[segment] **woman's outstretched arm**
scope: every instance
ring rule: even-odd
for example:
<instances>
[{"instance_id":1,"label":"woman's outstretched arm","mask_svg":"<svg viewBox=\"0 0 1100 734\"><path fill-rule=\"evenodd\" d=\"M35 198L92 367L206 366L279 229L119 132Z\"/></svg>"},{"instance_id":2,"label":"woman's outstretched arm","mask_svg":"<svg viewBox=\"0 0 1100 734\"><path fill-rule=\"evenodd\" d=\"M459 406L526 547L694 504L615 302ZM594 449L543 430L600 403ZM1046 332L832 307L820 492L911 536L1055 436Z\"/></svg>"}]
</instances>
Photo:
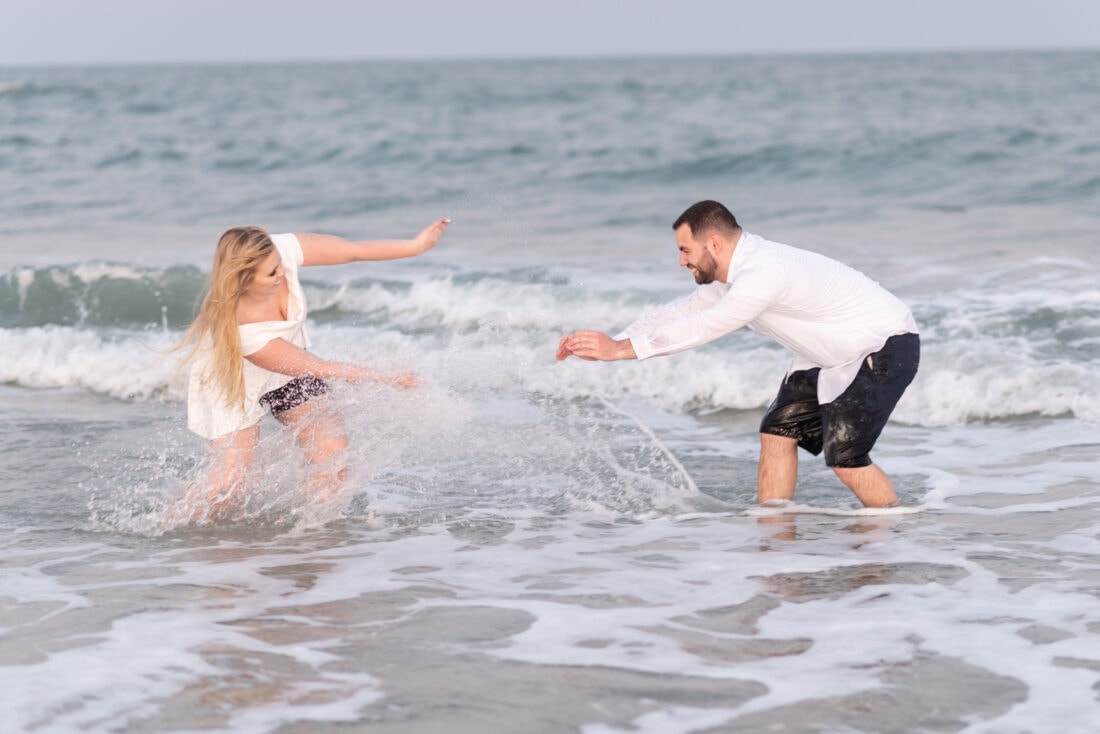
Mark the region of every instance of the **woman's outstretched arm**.
<instances>
[{"instance_id":1,"label":"woman's outstretched arm","mask_svg":"<svg viewBox=\"0 0 1100 734\"><path fill-rule=\"evenodd\" d=\"M419 383L419 379L414 373L406 371L381 371L349 363L327 360L279 338L272 340L259 350L244 357L249 361L263 369L296 377L309 376L353 382L373 382L407 388L416 387Z\"/></svg>"},{"instance_id":2,"label":"woman's outstretched arm","mask_svg":"<svg viewBox=\"0 0 1100 734\"><path fill-rule=\"evenodd\" d=\"M346 264L359 261L400 259L419 255L434 247L449 223L450 219L443 219L435 222L423 230L414 239L400 240L350 241L341 237L331 235L302 233L296 234L302 248L304 257L303 266Z\"/></svg>"}]
</instances>

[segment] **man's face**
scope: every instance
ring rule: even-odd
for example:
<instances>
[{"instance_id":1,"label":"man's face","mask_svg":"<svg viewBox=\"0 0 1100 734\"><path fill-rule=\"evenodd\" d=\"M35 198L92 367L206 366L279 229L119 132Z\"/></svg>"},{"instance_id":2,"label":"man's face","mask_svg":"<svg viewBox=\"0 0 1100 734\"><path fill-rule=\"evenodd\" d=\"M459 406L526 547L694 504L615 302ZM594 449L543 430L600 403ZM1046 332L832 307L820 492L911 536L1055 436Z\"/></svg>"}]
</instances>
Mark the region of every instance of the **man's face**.
<instances>
[{"instance_id":1,"label":"man's face","mask_svg":"<svg viewBox=\"0 0 1100 734\"><path fill-rule=\"evenodd\" d=\"M685 224L678 228L675 232L677 245L680 252L680 265L688 268L692 273L697 284L708 284L715 280L718 267L718 263L703 242L696 240L689 227Z\"/></svg>"}]
</instances>

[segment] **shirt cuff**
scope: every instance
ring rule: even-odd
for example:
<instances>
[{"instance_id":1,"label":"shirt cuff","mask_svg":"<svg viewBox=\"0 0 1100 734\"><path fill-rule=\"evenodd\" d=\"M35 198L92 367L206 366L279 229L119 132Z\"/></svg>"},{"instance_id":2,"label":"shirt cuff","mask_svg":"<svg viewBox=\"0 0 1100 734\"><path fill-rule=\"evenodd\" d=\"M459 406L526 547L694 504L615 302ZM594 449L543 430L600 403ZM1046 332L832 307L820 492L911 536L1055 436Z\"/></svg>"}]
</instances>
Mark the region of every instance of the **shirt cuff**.
<instances>
[{"instance_id":1,"label":"shirt cuff","mask_svg":"<svg viewBox=\"0 0 1100 734\"><path fill-rule=\"evenodd\" d=\"M648 339L645 335L638 335L629 338L637 359L642 360L654 356L656 350L653 349Z\"/></svg>"}]
</instances>

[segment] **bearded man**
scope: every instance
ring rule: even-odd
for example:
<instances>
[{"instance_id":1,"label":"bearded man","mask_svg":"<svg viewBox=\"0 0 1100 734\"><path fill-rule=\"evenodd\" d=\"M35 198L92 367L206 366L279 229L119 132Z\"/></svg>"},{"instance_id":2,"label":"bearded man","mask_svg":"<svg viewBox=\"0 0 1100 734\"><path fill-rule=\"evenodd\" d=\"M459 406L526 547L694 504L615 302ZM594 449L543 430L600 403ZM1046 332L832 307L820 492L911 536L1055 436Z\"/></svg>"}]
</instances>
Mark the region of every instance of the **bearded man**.
<instances>
[{"instance_id":1,"label":"bearded man","mask_svg":"<svg viewBox=\"0 0 1100 734\"><path fill-rule=\"evenodd\" d=\"M859 271L822 255L764 239L741 229L732 213L719 202L707 200L691 205L673 224L681 265L690 269L699 288L643 318L613 337L599 331L583 330L561 337L556 359L574 356L587 360L644 359L672 354L705 344L744 326L781 344L794 354L776 397L761 420L757 502L792 499L798 470L797 448L824 455L825 462L866 507L890 507L898 502L891 480L871 459L869 454L901 396L917 372L920 350L919 331L909 307Z\"/></svg>"}]
</instances>

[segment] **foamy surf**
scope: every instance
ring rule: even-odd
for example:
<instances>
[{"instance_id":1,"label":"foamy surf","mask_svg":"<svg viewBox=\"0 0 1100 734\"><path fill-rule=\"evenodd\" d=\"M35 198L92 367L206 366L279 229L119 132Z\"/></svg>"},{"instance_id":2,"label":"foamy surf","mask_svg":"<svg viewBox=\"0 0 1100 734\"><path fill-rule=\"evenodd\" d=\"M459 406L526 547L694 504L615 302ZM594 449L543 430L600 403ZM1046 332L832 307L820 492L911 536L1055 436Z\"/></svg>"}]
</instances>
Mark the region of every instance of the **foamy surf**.
<instances>
[{"instance_id":1,"label":"foamy surf","mask_svg":"<svg viewBox=\"0 0 1100 734\"><path fill-rule=\"evenodd\" d=\"M519 380L527 390L567 396L602 396L614 404L641 399L665 411L685 413L759 409L769 404L789 356L750 333L739 333L696 352L612 367L552 362L553 345L563 332L578 325L601 325L610 330L621 327L656 303L617 289L598 293L563 282L530 282L483 273L459 285L452 276L429 278L410 285L388 281L306 285L323 322L313 328L317 348L335 357L377 360L380 352L410 364L457 370L468 351L499 352L509 369L497 374L481 371L477 380ZM942 426L1031 416L1071 416L1091 421L1100 416L1100 398L1091 379L1099 361L1100 312L1079 269L1059 271L1052 284L991 299L948 295L913 302L923 332L920 376L898 405L896 420L914 425ZM197 276L182 295L166 296L177 277L167 272L99 265L50 272L48 291L65 293L63 305L43 302L42 277L10 274L8 296L0 291L0 320L14 327L0 330L0 346L9 357L0 363L1 381L32 387L78 387L121 398L184 400L185 382L163 354L179 339L197 291ZM1058 355L1067 350L1078 357L1069 361ZM104 279L128 284L107 287ZM698 376L684 381L684 372Z\"/></svg>"},{"instance_id":2,"label":"foamy surf","mask_svg":"<svg viewBox=\"0 0 1100 734\"><path fill-rule=\"evenodd\" d=\"M742 513L747 517L772 517L790 515L818 515L838 517L850 517L903 516L919 514L933 507L929 505L880 507L876 508L868 507L843 508L833 507L821 507L799 503L789 500L770 500L747 509Z\"/></svg>"}]
</instances>

